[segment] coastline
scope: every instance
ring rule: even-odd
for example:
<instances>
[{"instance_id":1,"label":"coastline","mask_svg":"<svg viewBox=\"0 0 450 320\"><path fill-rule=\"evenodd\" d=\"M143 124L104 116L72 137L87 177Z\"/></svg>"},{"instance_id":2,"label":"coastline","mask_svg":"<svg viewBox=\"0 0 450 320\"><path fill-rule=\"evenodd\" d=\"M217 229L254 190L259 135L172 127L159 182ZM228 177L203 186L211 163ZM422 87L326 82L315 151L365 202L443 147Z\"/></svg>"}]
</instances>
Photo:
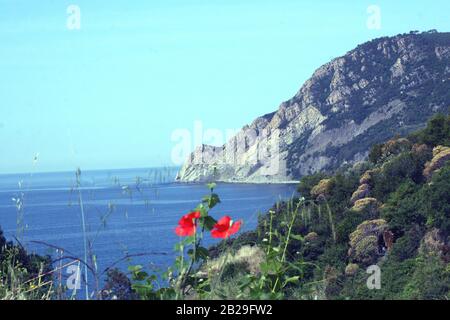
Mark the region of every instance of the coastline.
<instances>
[{"instance_id":1,"label":"coastline","mask_svg":"<svg viewBox=\"0 0 450 320\"><path fill-rule=\"evenodd\" d=\"M300 183L300 181L295 180L277 181L271 182L263 181L259 182L255 181L242 181L222 180L217 180L214 182L224 184L246 185L284 185L295 184L295 185ZM187 184L185 185L194 184L200 184L209 183L206 181L183 181L175 180L174 183L179 184Z\"/></svg>"}]
</instances>

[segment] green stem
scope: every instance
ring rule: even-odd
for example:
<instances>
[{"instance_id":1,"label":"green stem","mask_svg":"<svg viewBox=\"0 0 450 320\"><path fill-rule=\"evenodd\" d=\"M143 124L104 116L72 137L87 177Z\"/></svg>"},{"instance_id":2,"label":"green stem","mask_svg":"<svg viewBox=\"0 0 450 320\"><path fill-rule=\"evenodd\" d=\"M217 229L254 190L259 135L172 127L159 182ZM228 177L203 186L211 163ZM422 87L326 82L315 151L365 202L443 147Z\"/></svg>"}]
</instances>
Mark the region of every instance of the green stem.
<instances>
[{"instance_id":1,"label":"green stem","mask_svg":"<svg viewBox=\"0 0 450 320\"><path fill-rule=\"evenodd\" d=\"M335 228L333 217L332 213L327 201L326 202L327 209L329 216L329 222L331 227L334 243L336 243L337 239Z\"/></svg>"},{"instance_id":2,"label":"green stem","mask_svg":"<svg viewBox=\"0 0 450 320\"><path fill-rule=\"evenodd\" d=\"M300 205L300 202L299 202L294 212L293 211L293 215L291 223L289 224L288 233L285 241L285 245L283 251L282 257L281 259L281 263L284 263L286 256L288 245L290 241L290 237L292 232L292 229L298 214L298 210ZM279 275L278 275L272 290L272 293L275 293L276 288L279 282Z\"/></svg>"}]
</instances>

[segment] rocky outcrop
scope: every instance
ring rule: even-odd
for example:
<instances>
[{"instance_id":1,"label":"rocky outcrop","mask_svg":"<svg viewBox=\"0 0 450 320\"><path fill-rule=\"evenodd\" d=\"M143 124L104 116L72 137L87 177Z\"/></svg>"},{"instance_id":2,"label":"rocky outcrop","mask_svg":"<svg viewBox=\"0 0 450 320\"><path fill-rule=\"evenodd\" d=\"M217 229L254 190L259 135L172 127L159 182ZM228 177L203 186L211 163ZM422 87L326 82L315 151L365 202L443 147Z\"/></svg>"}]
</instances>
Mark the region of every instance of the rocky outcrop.
<instances>
[{"instance_id":1,"label":"rocky outcrop","mask_svg":"<svg viewBox=\"0 0 450 320\"><path fill-rule=\"evenodd\" d=\"M302 176L319 171L335 169L344 164L351 164L365 159L371 145L385 140L396 134L405 134L423 126L434 113L447 110L448 102L442 99L442 92L450 91L450 75L448 68L450 61L450 33L413 33L377 39L364 44L317 69L293 98L281 104L277 111L258 118L251 124L246 126L234 137L221 147L201 146L194 151L176 177L180 181L204 181L213 180L235 182L280 182L297 180ZM401 143L389 147L402 147Z\"/></svg>"},{"instance_id":2,"label":"rocky outcrop","mask_svg":"<svg viewBox=\"0 0 450 320\"><path fill-rule=\"evenodd\" d=\"M437 171L443 167L446 163L450 161L450 147L440 146L438 146L433 149L433 157L431 161L426 163L425 168L423 172L423 175L428 179L432 178L433 173Z\"/></svg>"}]
</instances>

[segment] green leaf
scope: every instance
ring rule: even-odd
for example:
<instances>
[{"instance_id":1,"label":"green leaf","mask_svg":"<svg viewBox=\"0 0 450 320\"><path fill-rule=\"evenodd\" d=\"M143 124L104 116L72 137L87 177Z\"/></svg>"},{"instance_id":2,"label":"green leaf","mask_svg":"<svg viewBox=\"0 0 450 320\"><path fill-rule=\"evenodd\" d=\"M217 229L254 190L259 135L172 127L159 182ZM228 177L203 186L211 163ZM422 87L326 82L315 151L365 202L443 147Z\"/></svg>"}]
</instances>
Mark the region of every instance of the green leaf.
<instances>
[{"instance_id":1,"label":"green leaf","mask_svg":"<svg viewBox=\"0 0 450 320\"><path fill-rule=\"evenodd\" d=\"M280 247L272 247L272 250L275 252L279 253L281 249Z\"/></svg>"},{"instance_id":2,"label":"green leaf","mask_svg":"<svg viewBox=\"0 0 450 320\"><path fill-rule=\"evenodd\" d=\"M198 247L196 250L195 258L194 256L194 252L193 248L188 250L188 254L193 260L194 258L196 262L202 259L205 260L207 259L209 255L209 251L206 248L202 247Z\"/></svg>"},{"instance_id":3,"label":"green leaf","mask_svg":"<svg viewBox=\"0 0 450 320\"><path fill-rule=\"evenodd\" d=\"M295 240L302 241L305 239L300 235L291 234L290 237Z\"/></svg>"},{"instance_id":4,"label":"green leaf","mask_svg":"<svg viewBox=\"0 0 450 320\"><path fill-rule=\"evenodd\" d=\"M202 258L200 259L206 260L209 256L209 252L206 248L202 247L198 247L200 248L197 248L197 254L199 259Z\"/></svg>"},{"instance_id":5,"label":"green leaf","mask_svg":"<svg viewBox=\"0 0 450 320\"><path fill-rule=\"evenodd\" d=\"M201 217L207 216L208 214L208 209L203 203L201 204L200 204L196 207L194 211L200 211L201 215Z\"/></svg>"},{"instance_id":6,"label":"green leaf","mask_svg":"<svg viewBox=\"0 0 450 320\"><path fill-rule=\"evenodd\" d=\"M189 237L185 237L184 241L183 239L183 243L186 247L187 246L194 243L195 241L195 237L193 236L187 236Z\"/></svg>"},{"instance_id":7,"label":"green leaf","mask_svg":"<svg viewBox=\"0 0 450 320\"><path fill-rule=\"evenodd\" d=\"M290 283L298 283L300 278L300 276L292 276L294 277L290 277L286 279L285 279L283 287Z\"/></svg>"},{"instance_id":8,"label":"green leaf","mask_svg":"<svg viewBox=\"0 0 450 320\"><path fill-rule=\"evenodd\" d=\"M209 188L212 192L216 187L216 183L209 183L207 184L208 190Z\"/></svg>"},{"instance_id":9,"label":"green leaf","mask_svg":"<svg viewBox=\"0 0 450 320\"><path fill-rule=\"evenodd\" d=\"M213 194L203 197L202 202L208 205L209 209L211 209L215 207L219 202L220 204L220 199L218 195L214 193L211 193Z\"/></svg>"},{"instance_id":10,"label":"green leaf","mask_svg":"<svg viewBox=\"0 0 450 320\"><path fill-rule=\"evenodd\" d=\"M176 243L174 247L175 251L182 251L184 248L184 244L181 242L177 243Z\"/></svg>"},{"instance_id":11,"label":"green leaf","mask_svg":"<svg viewBox=\"0 0 450 320\"><path fill-rule=\"evenodd\" d=\"M147 273L143 271L138 271L140 272L137 272L133 274L133 278L137 281L144 281L148 276L148 274Z\"/></svg>"},{"instance_id":12,"label":"green leaf","mask_svg":"<svg viewBox=\"0 0 450 320\"><path fill-rule=\"evenodd\" d=\"M144 266L138 265L134 266L129 266L128 269L132 274L132 278L137 281L141 281L145 280L148 276L148 275L146 272L142 271L143 267Z\"/></svg>"},{"instance_id":13,"label":"green leaf","mask_svg":"<svg viewBox=\"0 0 450 320\"><path fill-rule=\"evenodd\" d=\"M128 266L128 270L131 272L137 272L143 269L143 266L141 265L137 265L133 266Z\"/></svg>"},{"instance_id":14,"label":"green leaf","mask_svg":"<svg viewBox=\"0 0 450 320\"><path fill-rule=\"evenodd\" d=\"M282 267L281 263L278 261L273 260L269 260L269 261L261 263L260 267L262 272L266 274L277 274Z\"/></svg>"},{"instance_id":15,"label":"green leaf","mask_svg":"<svg viewBox=\"0 0 450 320\"><path fill-rule=\"evenodd\" d=\"M214 226L217 222L215 219L210 216L206 216L201 219L201 223L208 231L212 230Z\"/></svg>"}]
</instances>

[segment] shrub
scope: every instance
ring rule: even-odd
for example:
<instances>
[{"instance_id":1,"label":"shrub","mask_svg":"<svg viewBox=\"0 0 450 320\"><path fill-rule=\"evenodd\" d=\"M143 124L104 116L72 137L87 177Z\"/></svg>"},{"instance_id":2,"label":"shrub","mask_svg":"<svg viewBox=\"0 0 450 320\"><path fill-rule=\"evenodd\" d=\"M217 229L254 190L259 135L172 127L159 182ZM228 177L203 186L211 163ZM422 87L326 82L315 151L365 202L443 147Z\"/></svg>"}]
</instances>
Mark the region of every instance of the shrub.
<instances>
[{"instance_id":1,"label":"shrub","mask_svg":"<svg viewBox=\"0 0 450 320\"><path fill-rule=\"evenodd\" d=\"M130 280L126 274L115 268L107 271L107 276L106 283L102 291L102 295L103 299L131 300L138 299L132 288L132 284Z\"/></svg>"},{"instance_id":2,"label":"shrub","mask_svg":"<svg viewBox=\"0 0 450 320\"><path fill-rule=\"evenodd\" d=\"M436 227L448 234L450 233L450 201L447 200L450 199L450 165L447 166L438 171L433 177L432 182L424 186L419 195L419 201L422 213L427 217L427 225L430 227Z\"/></svg>"},{"instance_id":3,"label":"shrub","mask_svg":"<svg viewBox=\"0 0 450 320\"><path fill-rule=\"evenodd\" d=\"M374 174L374 179L373 196L379 200L382 201L386 200L389 194L395 191L404 181L411 180L416 183L419 183L423 181L423 177L422 172L427 158L412 152L408 152L400 154L383 165L382 170L378 171Z\"/></svg>"},{"instance_id":4,"label":"shrub","mask_svg":"<svg viewBox=\"0 0 450 320\"><path fill-rule=\"evenodd\" d=\"M312 200L311 191L320 181L327 178L327 175L323 173L319 172L312 175L306 176L302 178L297 189L300 195L304 197L309 200Z\"/></svg>"},{"instance_id":5,"label":"shrub","mask_svg":"<svg viewBox=\"0 0 450 320\"><path fill-rule=\"evenodd\" d=\"M450 146L450 115L446 116L442 114L438 114L431 119L428 123L427 127L421 131L418 132L411 135L411 139L412 139L420 143L424 143L434 147L438 145Z\"/></svg>"},{"instance_id":6,"label":"shrub","mask_svg":"<svg viewBox=\"0 0 450 320\"><path fill-rule=\"evenodd\" d=\"M417 255L418 249L424 234L424 228L416 224L411 227L405 234L396 240L390 253L389 254L389 258L393 261L397 262L401 262L408 259L413 258Z\"/></svg>"},{"instance_id":7,"label":"shrub","mask_svg":"<svg viewBox=\"0 0 450 320\"><path fill-rule=\"evenodd\" d=\"M376 164L381 158L383 154L382 152L383 146L382 144L376 144L371 147L368 158L370 162Z\"/></svg>"},{"instance_id":8,"label":"shrub","mask_svg":"<svg viewBox=\"0 0 450 320\"><path fill-rule=\"evenodd\" d=\"M415 268L413 273L406 284L401 298L408 299L425 299L429 300L436 299L443 299L448 298L448 294L450 290L450 270L446 264L437 256L429 256L425 257L421 256L415 260Z\"/></svg>"},{"instance_id":9,"label":"shrub","mask_svg":"<svg viewBox=\"0 0 450 320\"><path fill-rule=\"evenodd\" d=\"M389 195L389 198L382 210L382 217L388 221L391 230L396 234L402 234L413 225L423 225L425 221L425 218L423 214L420 210L421 200L418 194L420 187L410 180L407 180L398 187L396 191Z\"/></svg>"}]
</instances>

